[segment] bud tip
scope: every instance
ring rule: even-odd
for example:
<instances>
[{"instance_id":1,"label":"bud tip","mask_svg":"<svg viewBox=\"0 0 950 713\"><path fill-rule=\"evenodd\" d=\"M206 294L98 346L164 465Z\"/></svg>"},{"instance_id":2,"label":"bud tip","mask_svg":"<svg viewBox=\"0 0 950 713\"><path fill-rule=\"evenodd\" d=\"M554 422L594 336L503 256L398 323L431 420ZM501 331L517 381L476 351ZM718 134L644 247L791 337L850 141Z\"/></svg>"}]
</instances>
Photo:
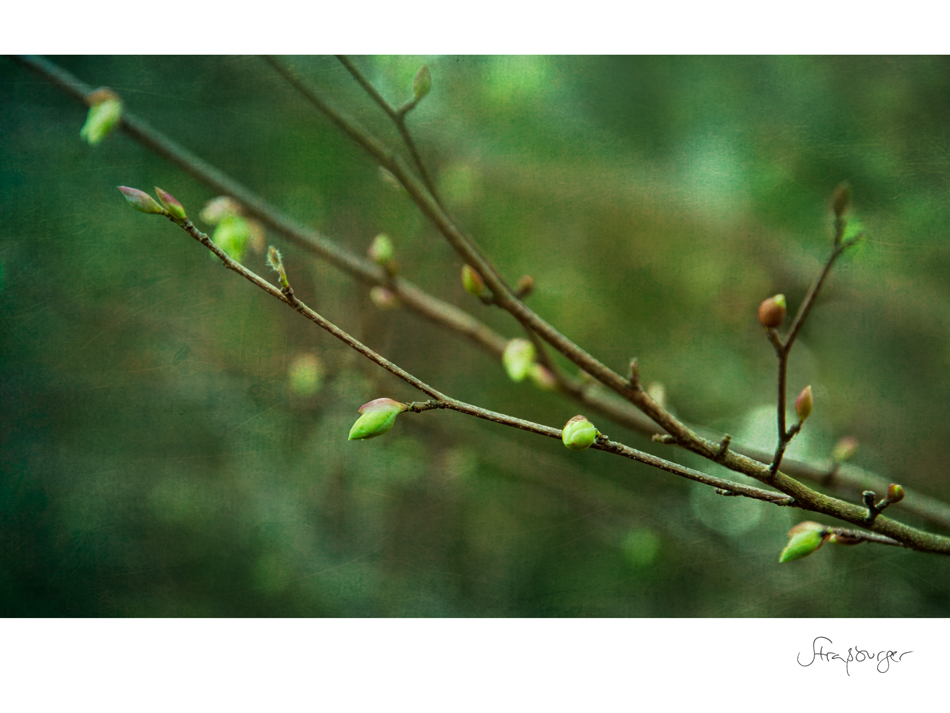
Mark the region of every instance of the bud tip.
<instances>
[{"instance_id":1,"label":"bud tip","mask_svg":"<svg viewBox=\"0 0 950 713\"><path fill-rule=\"evenodd\" d=\"M758 319L763 326L767 328L776 328L780 326L784 323L786 316L786 300L784 294L778 294L763 301L758 308Z\"/></svg>"},{"instance_id":2,"label":"bud tip","mask_svg":"<svg viewBox=\"0 0 950 713\"><path fill-rule=\"evenodd\" d=\"M810 384L802 390L796 400L795 406L797 415L800 422L804 422L812 412L813 406L813 396Z\"/></svg>"}]
</instances>

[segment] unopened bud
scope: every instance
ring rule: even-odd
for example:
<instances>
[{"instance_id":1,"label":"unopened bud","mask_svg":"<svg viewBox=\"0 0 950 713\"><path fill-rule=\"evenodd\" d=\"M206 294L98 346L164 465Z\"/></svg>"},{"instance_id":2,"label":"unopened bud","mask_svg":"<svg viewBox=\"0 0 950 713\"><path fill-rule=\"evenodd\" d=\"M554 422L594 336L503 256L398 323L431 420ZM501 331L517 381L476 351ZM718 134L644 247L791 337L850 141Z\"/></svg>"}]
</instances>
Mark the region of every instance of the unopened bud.
<instances>
[{"instance_id":1,"label":"unopened bud","mask_svg":"<svg viewBox=\"0 0 950 713\"><path fill-rule=\"evenodd\" d=\"M212 241L233 259L239 262L242 260L251 235L248 225L244 218L237 215L232 215L224 218L219 222L212 236Z\"/></svg>"},{"instance_id":2,"label":"unopened bud","mask_svg":"<svg viewBox=\"0 0 950 713\"><path fill-rule=\"evenodd\" d=\"M810 555L818 549L830 538L831 534L825 527L815 522L805 521L792 528L788 534L791 539L780 555L780 563L796 560Z\"/></svg>"},{"instance_id":3,"label":"unopened bud","mask_svg":"<svg viewBox=\"0 0 950 713\"><path fill-rule=\"evenodd\" d=\"M420 101L428 94L431 89L432 83L431 75L427 65L423 65L416 74L413 80L413 92L416 102Z\"/></svg>"},{"instance_id":4,"label":"unopened bud","mask_svg":"<svg viewBox=\"0 0 950 713\"><path fill-rule=\"evenodd\" d=\"M473 268L467 264L463 265L461 273L463 286L466 291L477 297L482 297L486 289L484 281L481 275Z\"/></svg>"},{"instance_id":5,"label":"unopened bud","mask_svg":"<svg viewBox=\"0 0 950 713\"><path fill-rule=\"evenodd\" d=\"M370 290L370 298L376 307L383 310L396 309L399 305L399 300L393 292L385 287L377 285Z\"/></svg>"},{"instance_id":6,"label":"unopened bud","mask_svg":"<svg viewBox=\"0 0 950 713\"><path fill-rule=\"evenodd\" d=\"M165 214L166 212L164 208L148 194L138 189L123 186L119 186L118 189L135 210L145 213L158 214Z\"/></svg>"},{"instance_id":7,"label":"unopened bud","mask_svg":"<svg viewBox=\"0 0 950 713\"><path fill-rule=\"evenodd\" d=\"M289 287L289 284L283 263L282 262L282 256L279 250L275 246L270 246L267 253L266 264L279 274L282 287Z\"/></svg>"},{"instance_id":8,"label":"unopened bud","mask_svg":"<svg viewBox=\"0 0 950 713\"><path fill-rule=\"evenodd\" d=\"M388 268L393 264L394 252L394 247L390 238L385 234L379 234L374 239L368 251L368 254L371 260L378 265Z\"/></svg>"},{"instance_id":9,"label":"unopened bud","mask_svg":"<svg viewBox=\"0 0 950 713\"><path fill-rule=\"evenodd\" d=\"M892 504L898 503L905 498L905 492L901 485L892 483L888 486L887 495L887 500Z\"/></svg>"},{"instance_id":10,"label":"unopened bud","mask_svg":"<svg viewBox=\"0 0 950 713\"><path fill-rule=\"evenodd\" d=\"M528 296L533 292L535 284L534 278L530 275L524 275L518 280L517 287L517 293L520 299Z\"/></svg>"},{"instance_id":11,"label":"unopened bud","mask_svg":"<svg viewBox=\"0 0 950 713\"><path fill-rule=\"evenodd\" d=\"M562 441L567 448L577 451L587 449L595 442L598 435L598 431L590 421L583 415L578 415L573 417L567 422L562 430Z\"/></svg>"},{"instance_id":12,"label":"unopened bud","mask_svg":"<svg viewBox=\"0 0 950 713\"><path fill-rule=\"evenodd\" d=\"M833 194L832 207L836 217L841 218L850 206L852 195L852 187L849 181L845 181L837 187Z\"/></svg>"},{"instance_id":13,"label":"unopened bud","mask_svg":"<svg viewBox=\"0 0 950 713\"><path fill-rule=\"evenodd\" d=\"M365 440L382 435L390 430L393 426L397 415L407 409L407 405L388 398L379 398L365 404L359 409L361 416L355 423L349 433L348 440Z\"/></svg>"},{"instance_id":14,"label":"unopened bud","mask_svg":"<svg viewBox=\"0 0 950 713\"><path fill-rule=\"evenodd\" d=\"M797 416L800 422L804 422L812 412L813 406L813 398L811 386L809 385L802 390L796 400L795 407Z\"/></svg>"},{"instance_id":15,"label":"unopened bud","mask_svg":"<svg viewBox=\"0 0 950 713\"><path fill-rule=\"evenodd\" d=\"M784 294L778 294L763 301L758 308L758 318L761 324L767 328L776 328L780 326L784 323L786 316L786 300Z\"/></svg>"},{"instance_id":16,"label":"unopened bud","mask_svg":"<svg viewBox=\"0 0 950 713\"><path fill-rule=\"evenodd\" d=\"M90 106L86 121L79 135L91 145L97 145L111 132L121 119L122 111L122 103L118 96L109 89L102 88L92 92L86 96L86 103Z\"/></svg>"},{"instance_id":17,"label":"unopened bud","mask_svg":"<svg viewBox=\"0 0 950 713\"><path fill-rule=\"evenodd\" d=\"M842 463L846 462L852 458L858 449L859 443L855 437L847 436L840 439L834 447L832 454L832 458L835 463Z\"/></svg>"},{"instance_id":18,"label":"unopened bud","mask_svg":"<svg viewBox=\"0 0 950 713\"><path fill-rule=\"evenodd\" d=\"M504 367L512 381L519 382L523 381L528 374L530 368L536 357L536 350L534 344L528 340L519 338L510 340L503 354L502 359Z\"/></svg>"},{"instance_id":19,"label":"unopened bud","mask_svg":"<svg viewBox=\"0 0 950 713\"><path fill-rule=\"evenodd\" d=\"M158 187L155 187L155 191L161 204L171 216L179 220L187 220L186 212L180 202L169 193Z\"/></svg>"},{"instance_id":20,"label":"unopened bud","mask_svg":"<svg viewBox=\"0 0 950 713\"><path fill-rule=\"evenodd\" d=\"M554 375L551 371L539 363L535 362L529 367L528 376L537 387L545 391L555 391L558 387L558 382Z\"/></svg>"}]
</instances>

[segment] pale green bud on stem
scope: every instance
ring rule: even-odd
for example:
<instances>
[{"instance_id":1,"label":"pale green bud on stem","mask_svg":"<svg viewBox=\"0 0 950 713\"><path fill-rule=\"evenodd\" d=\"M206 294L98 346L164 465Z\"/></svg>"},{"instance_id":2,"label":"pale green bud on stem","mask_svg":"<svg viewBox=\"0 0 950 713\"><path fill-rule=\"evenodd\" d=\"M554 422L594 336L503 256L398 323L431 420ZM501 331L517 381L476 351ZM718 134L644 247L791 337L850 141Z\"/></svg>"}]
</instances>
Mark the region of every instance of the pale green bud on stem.
<instances>
[{"instance_id":1,"label":"pale green bud on stem","mask_svg":"<svg viewBox=\"0 0 950 713\"><path fill-rule=\"evenodd\" d=\"M431 89L432 85L431 73L427 65L423 65L416 74L413 80L413 93L415 102L419 102L428 94Z\"/></svg>"},{"instance_id":2,"label":"pale green bud on stem","mask_svg":"<svg viewBox=\"0 0 950 713\"><path fill-rule=\"evenodd\" d=\"M122 102L116 94L107 88L100 88L88 94L85 99L89 109L86 121L79 135L91 145L98 145L115 127L120 122L123 108Z\"/></svg>"},{"instance_id":3,"label":"pale green bud on stem","mask_svg":"<svg viewBox=\"0 0 950 713\"><path fill-rule=\"evenodd\" d=\"M382 435L387 432L393 427L396 417L400 413L408 409L408 405L388 398L379 398L365 404L358 410L362 415L355 423L349 433L348 440L366 440Z\"/></svg>"},{"instance_id":4,"label":"pale green bud on stem","mask_svg":"<svg viewBox=\"0 0 950 713\"><path fill-rule=\"evenodd\" d=\"M218 223L212 236L212 241L233 259L238 262L242 260L252 236L252 232L248 223L243 217L235 214L224 217Z\"/></svg>"},{"instance_id":5,"label":"pale green bud on stem","mask_svg":"<svg viewBox=\"0 0 950 713\"><path fill-rule=\"evenodd\" d=\"M281 285L284 289L289 288L289 284L282 260L282 256L279 250L275 246L270 246L267 253L266 264L278 273Z\"/></svg>"},{"instance_id":6,"label":"pale green bud on stem","mask_svg":"<svg viewBox=\"0 0 950 713\"><path fill-rule=\"evenodd\" d=\"M178 221L183 221L187 220L186 212L180 202L169 193L158 187L154 188L159 201L168 213L171 216Z\"/></svg>"},{"instance_id":7,"label":"pale green bud on stem","mask_svg":"<svg viewBox=\"0 0 950 713\"><path fill-rule=\"evenodd\" d=\"M502 356L503 365L512 381L521 382L527 377L531 366L536 358L536 350L534 344L528 340L519 338L510 340Z\"/></svg>"},{"instance_id":8,"label":"pale green bud on stem","mask_svg":"<svg viewBox=\"0 0 950 713\"><path fill-rule=\"evenodd\" d=\"M766 328L776 328L782 325L786 318L786 300L784 294L778 294L763 301L758 308L758 321Z\"/></svg>"},{"instance_id":9,"label":"pale green bud on stem","mask_svg":"<svg viewBox=\"0 0 950 713\"><path fill-rule=\"evenodd\" d=\"M166 210L148 194L138 189L123 186L119 186L118 189L135 210L145 213L166 215Z\"/></svg>"},{"instance_id":10,"label":"pale green bud on stem","mask_svg":"<svg viewBox=\"0 0 950 713\"><path fill-rule=\"evenodd\" d=\"M811 554L821 547L824 543L830 539L832 533L829 529L815 522L805 521L792 528L788 534L791 539L780 555L780 563L791 561L805 557Z\"/></svg>"},{"instance_id":11,"label":"pale green bud on stem","mask_svg":"<svg viewBox=\"0 0 950 713\"><path fill-rule=\"evenodd\" d=\"M481 298L486 296L487 290L482 276L473 268L466 263L462 268L461 275L462 283L465 290L474 296Z\"/></svg>"},{"instance_id":12,"label":"pale green bud on stem","mask_svg":"<svg viewBox=\"0 0 950 713\"><path fill-rule=\"evenodd\" d=\"M567 422L562 430L562 441L567 448L577 451L589 448L596 440L599 433L592 423L584 415L576 415Z\"/></svg>"},{"instance_id":13,"label":"pale green bud on stem","mask_svg":"<svg viewBox=\"0 0 950 713\"><path fill-rule=\"evenodd\" d=\"M803 423L811 413L813 408L813 396L810 384L802 390L796 400L795 408L799 422Z\"/></svg>"},{"instance_id":14,"label":"pale green bud on stem","mask_svg":"<svg viewBox=\"0 0 950 713\"><path fill-rule=\"evenodd\" d=\"M368 250L368 254L371 260L385 269L389 275L395 275L396 271L396 265L394 259L394 247L390 238L385 234L379 234L374 239Z\"/></svg>"}]
</instances>

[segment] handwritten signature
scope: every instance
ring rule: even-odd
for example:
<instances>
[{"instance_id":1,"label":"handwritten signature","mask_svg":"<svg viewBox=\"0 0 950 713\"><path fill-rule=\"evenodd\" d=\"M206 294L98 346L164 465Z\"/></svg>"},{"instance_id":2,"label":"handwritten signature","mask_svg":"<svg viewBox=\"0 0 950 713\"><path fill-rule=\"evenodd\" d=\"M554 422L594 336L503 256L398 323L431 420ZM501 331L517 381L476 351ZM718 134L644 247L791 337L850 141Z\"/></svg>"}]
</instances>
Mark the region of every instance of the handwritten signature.
<instances>
[{"instance_id":1,"label":"handwritten signature","mask_svg":"<svg viewBox=\"0 0 950 713\"><path fill-rule=\"evenodd\" d=\"M800 661L801 653L796 656L796 660L800 666L805 667L811 666L817 658L827 662L837 660L844 663L847 675L850 676L849 665L853 662L877 661L876 669L880 673L886 673L890 668L891 662L899 663L904 656L913 652L909 651L899 654L895 650L880 650L876 655L866 650L858 648L848 648L846 656L830 651L825 651L823 643L819 648L818 642L820 639L832 644L833 642L827 637L820 636L813 639L812 658L807 664Z\"/></svg>"}]
</instances>

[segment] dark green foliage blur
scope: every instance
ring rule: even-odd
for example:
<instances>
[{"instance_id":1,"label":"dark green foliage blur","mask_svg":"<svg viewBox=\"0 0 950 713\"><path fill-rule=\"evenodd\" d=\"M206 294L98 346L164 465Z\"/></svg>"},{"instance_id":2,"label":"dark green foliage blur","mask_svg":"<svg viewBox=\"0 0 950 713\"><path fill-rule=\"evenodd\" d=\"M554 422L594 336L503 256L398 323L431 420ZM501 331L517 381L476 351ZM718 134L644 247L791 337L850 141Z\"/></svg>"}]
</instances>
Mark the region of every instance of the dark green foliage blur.
<instances>
[{"instance_id":1,"label":"dark green foliage blur","mask_svg":"<svg viewBox=\"0 0 950 713\"><path fill-rule=\"evenodd\" d=\"M950 614L950 558L874 546L824 547L811 557L780 565L777 558L803 513L730 497L598 451L570 452L559 443L448 412L402 415L387 435L365 442L346 441L360 405L374 398L418 399L422 396L226 269L168 220L131 211L115 186L163 187L195 215L215 194L118 131L94 148L79 140L86 108L19 64L0 61L0 439L0 616L363 616L932 617ZM850 57L384 57L353 59L392 103L409 100L416 69L428 62L434 86L409 121L447 204L510 281L531 273L538 284L529 304L556 326L618 372L636 355L644 382L660 382L679 417L767 448L774 444L775 356L754 317L760 300L782 291L793 313L831 247L831 191L846 178L854 185L854 215L870 238L840 262L790 358L789 397L811 383L816 409L788 455L824 461L839 437L853 435L862 443L854 462L923 493L950 500L946 466L950 419L950 61L945 58ZM362 255L379 232L391 235L402 274L511 337L524 336L512 319L463 292L459 259L404 195L382 179L374 163L256 58L175 57L57 58L58 63L92 86L110 86L134 113L309 226ZM489 408L560 428L580 407L564 398L507 380L501 366L466 341L404 311L378 311L363 285L271 234L299 297L372 347L447 394ZM290 61L363 124L397 144L397 134L335 59L297 58ZM714 467L588 415L610 437L713 473ZM273 280L261 252L250 252L243 262Z\"/></svg>"}]
</instances>

